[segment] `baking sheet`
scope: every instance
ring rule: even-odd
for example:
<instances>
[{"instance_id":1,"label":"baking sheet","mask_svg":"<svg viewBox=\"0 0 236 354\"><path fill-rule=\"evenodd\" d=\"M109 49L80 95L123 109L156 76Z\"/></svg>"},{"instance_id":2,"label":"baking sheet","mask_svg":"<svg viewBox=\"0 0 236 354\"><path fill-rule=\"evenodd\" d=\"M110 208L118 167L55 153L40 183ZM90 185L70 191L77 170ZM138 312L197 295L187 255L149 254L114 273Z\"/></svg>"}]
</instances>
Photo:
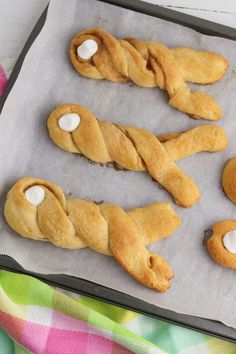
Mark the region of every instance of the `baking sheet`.
<instances>
[{"instance_id":1,"label":"baking sheet","mask_svg":"<svg viewBox=\"0 0 236 354\"><path fill-rule=\"evenodd\" d=\"M220 188L220 176L222 167L225 161L234 152L233 97L236 88L233 62L234 50L234 42L222 39L212 39L185 28L143 15L108 6L94 1L71 1L71 8L66 10L62 0L51 3L46 25L28 54L18 80L5 105L0 122L1 139L0 144L1 188L3 195L16 180L24 175L32 175L53 180L61 185L65 191L81 197L115 202L126 208L140 206L158 200L171 200L167 193L159 188L145 173L129 172L116 172L112 169L89 164L86 160L59 150L48 139L45 122L49 113L56 105L66 102L76 102L86 105L100 117L109 119L116 122L134 124L147 128L158 134L181 129L188 129L199 124L183 114L168 107L166 95L157 89L144 89L130 85L122 85L85 79L77 76L69 62L67 54L71 37L80 30L90 26L99 25L119 37L132 35L145 39L159 40L169 45L186 45L216 51L225 55L231 63L231 68L221 82L201 89L211 93L219 100L224 112L222 123L231 137L229 150L219 154L199 154L178 163L197 181L202 191L202 202L190 210L174 207L183 217L182 227L172 236L151 247L169 260L175 271L175 278L169 291L164 294L159 294L138 284L119 267L112 258L99 255L89 250L69 251L58 249L50 245L22 239L12 232L1 219L1 252L12 256L26 268L37 272L58 273L65 273L82 277L119 290L160 306L181 312L219 320L235 327L234 313L232 309L234 296L236 290L233 281L234 272L221 268L211 261L201 243L204 230L220 219L234 217L234 208L224 196ZM97 263L101 267L97 271Z\"/></svg>"}]
</instances>

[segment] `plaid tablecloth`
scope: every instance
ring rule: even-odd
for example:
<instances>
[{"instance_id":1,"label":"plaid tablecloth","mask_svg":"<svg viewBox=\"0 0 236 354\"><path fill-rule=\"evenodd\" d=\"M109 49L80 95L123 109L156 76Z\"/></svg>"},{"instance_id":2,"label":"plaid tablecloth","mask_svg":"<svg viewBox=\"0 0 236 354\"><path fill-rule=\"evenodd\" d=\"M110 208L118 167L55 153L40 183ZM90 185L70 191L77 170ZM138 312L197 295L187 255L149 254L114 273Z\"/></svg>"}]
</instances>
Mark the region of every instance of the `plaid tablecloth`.
<instances>
[{"instance_id":1,"label":"plaid tablecloth","mask_svg":"<svg viewBox=\"0 0 236 354\"><path fill-rule=\"evenodd\" d=\"M29 276L20 275L0 270L0 354L23 354L27 353L42 354L126 354L130 353L145 354L159 354L163 353L176 354L236 354L236 345L228 342L170 324L165 322L92 299L50 287L42 282ZM0 66L0 96L7 82L7 77L11 71L15 60L5 60Z\"/></svg>"},{"instance_id":2,"label":"plaid tablecloth","mask_svg":"<svg viewBox=\"0 0 236 354\"><path fill-rule=\"evenodd\" d=\"M55 289L32 277L11 273L0 269L0 328L0 350L0 354L21 353L48 354L127 354L131 353L146 354L157 354L166 353L175 354L179 353L184 354L202 354L217 353L221 354L236 353L236 345L223 341L155 319L86 297Z\"/></svg>"}]
</instances>

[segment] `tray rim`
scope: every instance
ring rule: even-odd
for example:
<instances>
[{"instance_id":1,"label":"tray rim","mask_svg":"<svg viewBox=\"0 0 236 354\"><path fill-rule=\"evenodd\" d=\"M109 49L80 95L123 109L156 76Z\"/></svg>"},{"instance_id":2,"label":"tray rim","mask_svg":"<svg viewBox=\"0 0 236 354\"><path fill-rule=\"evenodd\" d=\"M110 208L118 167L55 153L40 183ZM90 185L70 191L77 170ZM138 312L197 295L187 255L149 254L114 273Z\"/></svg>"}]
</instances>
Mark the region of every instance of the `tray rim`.
<instances>
[{"instance_id":1,"label":"tray rim","mask_svg":"<svg viewBox=\"0 0 236 354\"><path fill-rule=\"evenodd\" d=\"M32 276L52 285L109 303L143 314L183 327L196 331L201 332L236 343L236 329L227 326L220 322L186 314L182 314L153 305L129 295L87 280L63 274L49 274L49 275L32 272L25 269L10 256L0 254L0 268L9 271L21 274ZM102 2L125 8L176 23L186 26L205 34L223 37L230 39L236 40L236 29L172 10L156 5L137 0L95 0ZM48 5L43 12L27 40L19 56L11 74L4 92L0 100L0 115L5 102L18 76L25 57L31 46L41 31L46 20Z\"/></svg>"}]
</instances>

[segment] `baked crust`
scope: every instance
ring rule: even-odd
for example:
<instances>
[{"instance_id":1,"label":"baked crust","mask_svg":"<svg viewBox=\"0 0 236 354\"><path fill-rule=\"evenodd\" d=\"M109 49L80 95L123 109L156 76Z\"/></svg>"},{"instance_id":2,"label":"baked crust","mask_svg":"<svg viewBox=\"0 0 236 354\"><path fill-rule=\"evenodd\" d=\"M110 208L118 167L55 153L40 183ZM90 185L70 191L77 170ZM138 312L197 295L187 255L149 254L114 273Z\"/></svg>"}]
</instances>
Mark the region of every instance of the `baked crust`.
<instances>
[{"instance_id":1,"label":"baked crust","mask_svg":"<svg viewBox=\"0 0 236 354\"><path fill-rule=\"evenodd\" d=\"M21 236L37 240L49 241L56 246L68 249L79 249L87 246L97 252L114 256L117 262L136 279L147 286L158 291L166 291L169 287L169 281L173 276L173 272L168 262L159 255L148 251L145 246L170 235L180 224L180 218L171 207L169 203L162 202L154 203L142 208L133 209L126 212L118 206L113 204L103 204L97 205L91 201L79 199L66 199L63 190L56 185L45 180L29 177L24 177L17 182L8 193L4 209L4 213L7 223ZM45 198L39 206L32 205L26 198L24 192L30 187L37 185L45 190Z\"/></svg>"},{"instance_id":2,"label":"baked crust","mask_svg":"<svg viewBox=\"0 0 236 354\"><path fill-rule=\"evenodd\" d=\"M129 38L118 40L109 33L99 28L91 28L81 32L75 36L71 43L70 50L70 58L73 65L77 72L86 77L94 79L106 79L115 82L123 83L131 80L138 85L144 87L158 87L167 91L170 105L196 119L201 118L211 120L219 120L221 117L221 110L214 98L203 92L195 91L191 91L185 82L191 82L204 84L208 83L212 83L221 79L225 72L228 66L227 60L220 55L215 53L200 51L189 48L174 48L170 49L158 42L143 41L133 38ZM98 50L90 60L83 60L77 56L77 47L89 38L97 42Z\"/></svg>"}]
</instances>

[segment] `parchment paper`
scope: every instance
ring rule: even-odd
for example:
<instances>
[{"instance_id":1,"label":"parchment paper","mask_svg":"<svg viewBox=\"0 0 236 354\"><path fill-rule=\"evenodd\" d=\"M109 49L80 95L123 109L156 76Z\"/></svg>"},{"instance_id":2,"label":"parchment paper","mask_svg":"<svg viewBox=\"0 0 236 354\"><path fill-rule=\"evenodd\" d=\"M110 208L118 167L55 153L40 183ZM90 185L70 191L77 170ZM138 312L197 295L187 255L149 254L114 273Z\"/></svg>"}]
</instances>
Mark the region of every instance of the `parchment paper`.
<instances>
[{"instance_id":1,"label":"parchment paper","mask_svg":"<svg viewBox=\"0 0 236 354\"><path fill-rule=\"evenodd\" d=\"M223 219L236 218L236 208L223 194L220 181L223 166L227 159L236 153L236 127L235 108L236 86L236 43L229 40L206 36L175 24L92 0L52 0L50 4L46 24L27 55L19 76L5 104L0 121L0 191L1 195L0 226L0 252L11 256L25 268L39 273L63 273L84 278L126 293L156 305L182 313L200 316L221 321L236 328L236 272L219 266L211 259L202 243L204 231L214 223ZM111 168L91 164L84 158L63 151L55 146L47 136L46 121L50 111L60 104L70 102L85 105L99 117L119 123L137 125L159 134L191 128L208 122L194 120L168 106L166 93L156 89L144 89L131 84L117 84L106 81L97 81L80 77L75 71L70 63L68 53L71 39L78 32L86 28L100 26L119 38L130 36L148 40L156 40L164 43L168 46L188 46L221 53L230 61L230 68L219 83L199 88L215 96L223 111L223 119L219 122L227 131L230 143L226 151L214 154L201 153L177 162L199 185L202 195L200 203L191 209L183 209L173 204L171 197L152 180L147 173L116 171ZM156 201L169 201L182 218L182 225L172 236L153 245L149 248L165 257L174 269L175 277L171 283L171 289L164 294L160 294L138 283L119 266L112 257L97 254L91 250L69 251L57 248L49 243L32 241L20 237L8 227L2 215L6 192L20 178L26 175L39 177L53 181L60 185L66 192L82 198L116 203L125 208L140 207Z\"/></svg>"}]
</instances>

